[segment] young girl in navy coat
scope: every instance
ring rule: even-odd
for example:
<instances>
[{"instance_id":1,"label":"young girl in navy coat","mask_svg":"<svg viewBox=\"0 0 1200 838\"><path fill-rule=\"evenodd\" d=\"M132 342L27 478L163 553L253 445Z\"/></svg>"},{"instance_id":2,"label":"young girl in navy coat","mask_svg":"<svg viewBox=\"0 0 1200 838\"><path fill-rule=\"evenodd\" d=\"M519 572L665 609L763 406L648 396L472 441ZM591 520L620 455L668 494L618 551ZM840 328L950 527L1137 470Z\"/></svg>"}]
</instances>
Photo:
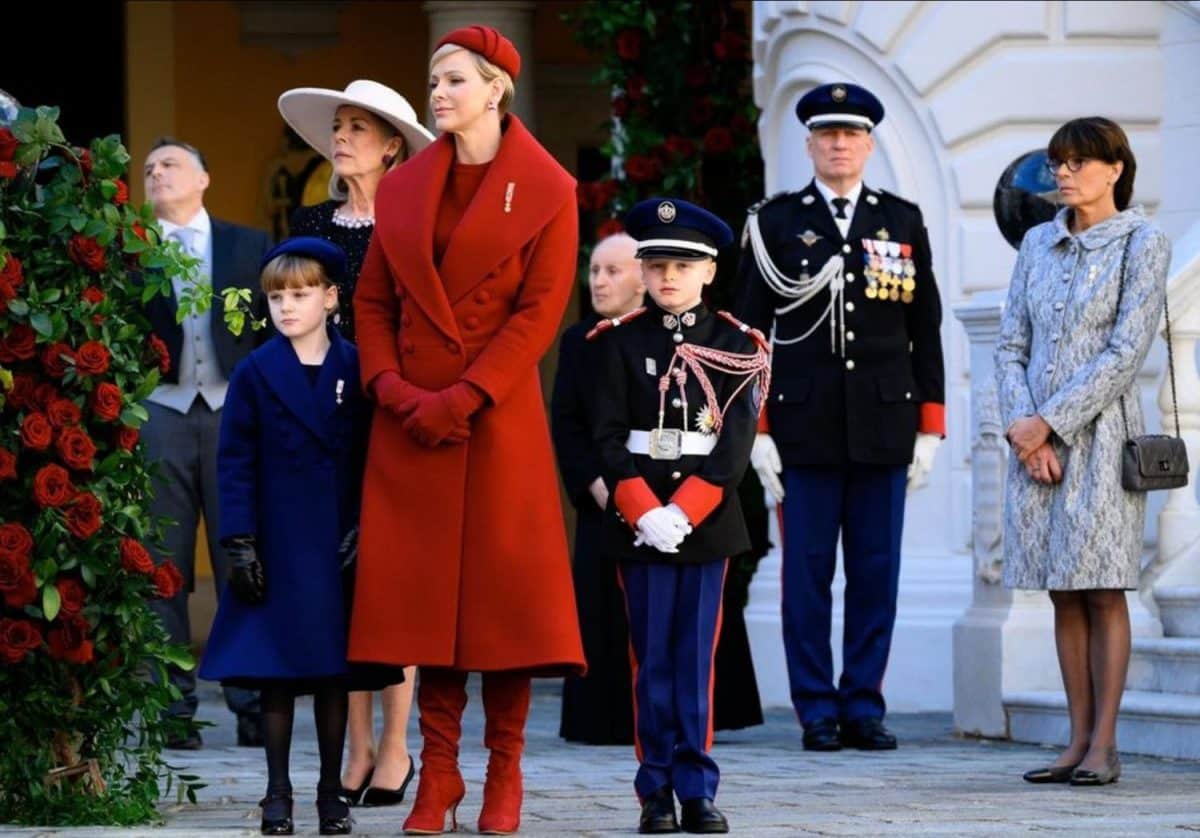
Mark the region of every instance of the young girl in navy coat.
<instances>
[{"instance_id":1,"label":"young girl in navy coat","mask_svg":"<svg viewBox=\"0 0 1200 838\"><path fill-rule=\"evenodd\" d=\"M316 801L321 834L348 834L352 829L347 801L341 795L340 771L347 716L347 690L402 680L401 670L371 671L372 684L364 684L359 668L352 671L346 660L348 618L343 566L356 551L357 522L368 409L360 391L357 350L326 323L338 303L335 284L346 269L342 249L322 239L303 237L283 241L264 257L261 280L277 334L238 365L231 378L222 417L218 454L221 535L231 559L232 572L211 631L200 677L261 690L268 775L262 818L262 834L292 834L292 791L288 768L295 695L312 693L321 766Z\"/></svg>"}]
</instances>

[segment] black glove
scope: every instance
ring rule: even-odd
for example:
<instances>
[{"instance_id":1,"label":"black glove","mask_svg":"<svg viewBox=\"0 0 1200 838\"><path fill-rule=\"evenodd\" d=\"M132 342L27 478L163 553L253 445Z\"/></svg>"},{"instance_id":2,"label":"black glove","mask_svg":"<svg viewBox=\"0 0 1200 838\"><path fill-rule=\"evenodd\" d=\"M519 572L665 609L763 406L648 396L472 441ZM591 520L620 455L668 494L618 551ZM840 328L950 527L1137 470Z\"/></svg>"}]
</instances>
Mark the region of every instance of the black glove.
<instances>
[{"instance_id":1,"label":"black glove","mask_svg":"<svg viewBox=\"0 0 1200 838\"><path fill-rule=\"evenodd\" d=\"M265 601L266 587L264 570L261 562L257 555L255 539L251 534L227 537L220 542L230 558L231 566L229 586L238 599L249 605L259 605Z\"/></svg>"},{"instance_id":2,"label":"black glove","mask_svg":"<svg viewBox=\"0 0 1200 838\"><path fill-rule=\"evenodd\" d=\"M337 558L341 569L346 570L350 569L356 561L358 553L358 546L359 528L356 524L344 536L337 550Z\"/></svg>"}]
</instances>

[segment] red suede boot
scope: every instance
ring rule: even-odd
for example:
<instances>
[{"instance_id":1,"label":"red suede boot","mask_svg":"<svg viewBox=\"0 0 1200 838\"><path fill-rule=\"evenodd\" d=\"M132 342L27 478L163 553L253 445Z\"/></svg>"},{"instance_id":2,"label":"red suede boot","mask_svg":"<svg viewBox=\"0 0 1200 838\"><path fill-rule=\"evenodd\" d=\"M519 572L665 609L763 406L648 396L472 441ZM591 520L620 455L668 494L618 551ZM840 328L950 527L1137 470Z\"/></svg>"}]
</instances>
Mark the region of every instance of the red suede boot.
<instances>
[{"instance_id":1,"label":"red suede boot","mask_svg":"<svg viewBox=\"0 0 1200 838\"><path fill-rule=\"evenodd\" d=\"M413 808L403 827L405 834L430 835L445 832L445 814L450 813L451 831L457 830L456 810L465 793L465 786L457 764L463 710L467 702L466 684L467 673L449 669L421 668L417 692L420 728L423 738L420 775Z\"/></svg>"},{"instance_id":2,"label":"red suede boot","mask_svg":"<svg viewBox=\"0 0 1200 838\"><path fill-rule=\"evenodd\" d=\"M479 832L483 834L504 835L515 833L519 829L522 798L522 780L520 761L524 743L524 732L530 705L531 681L527 675L507 672L483 673L483 701L486 715L485 744L490 750L483 804L478 821Z\"/></svg>"}]
</instances>

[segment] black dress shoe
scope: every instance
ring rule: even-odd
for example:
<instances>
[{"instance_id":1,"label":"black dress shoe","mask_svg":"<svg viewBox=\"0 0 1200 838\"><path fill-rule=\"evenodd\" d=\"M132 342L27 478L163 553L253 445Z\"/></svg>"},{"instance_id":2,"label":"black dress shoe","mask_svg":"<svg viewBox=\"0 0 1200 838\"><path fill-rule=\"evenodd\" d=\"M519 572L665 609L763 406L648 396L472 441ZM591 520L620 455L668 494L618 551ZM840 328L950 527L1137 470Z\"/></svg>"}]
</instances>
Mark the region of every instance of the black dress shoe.
<instances>
[{"instance_id":1,"label":"black dress shoe","mask_svg":"<svg viewBox=\"0 0 1200 838\"><path fill-rule=\"evenodd\" d=\"M264 743L261 716L254 714L244 714L238 716L237 729L237 745L244 747L262 747Z\"/></svg>"},{"instance_id":2,"label":"black dress shoe","mask_svg":"<svg viewBox=\"0 0 1200 838\"><path fill-rule=\"evenodd\" d=\"M816 751L837 751L841 749L842 745L838 735L838 726L836 720L829 718L822 718L804 726L802 741L805 750Z\"/></svg>"},{"instance_id":3,"label":"black dress shoe","mask_svg":"<svg viewBox=\"0 0 1200 838\"><path fill-rule=\"evenodd\" d=\"M895 736L889 732L880 719L869 718L841 722L840 733L841 741L844 746L861 750L892 750L897 748L897 741Z\"/></svg>"},{"instance_id":4,"label":"black dress shoe","mask_svg":"<svg viewBox=\"0 0 1200 838\"><path fill-rule=\"evenodd\" d=\"M403 802L406 790L415 774L415 767L413 758L409 755L409 769L401 785L397 789L392 790L369 786L362 795L361 804L366 807L377 807L397 805Z\"/></svg>"},{"instance_id":5,"label":"black dress shoe","mask_svg":"<svg viewBox=\"0 0 1200 838\"><path fill-rule=\"evenodd\" d=\"M1036 784L1061 783L1067 783L1071 777L1078 764L1056 766L1052 765L1026 772L1022 775L1025 781Z\"/></svg>"},{"instance_id":6,"label":"black dress shoe","mask_svg":"<svg viewBox=\"0 0 1200 838\"><path fill-rule=\"evenodd\" d=\"M712 800L705 798L698 798L682 802L681 808L681 824L684 831L691 833L701 833L708 834L729 832L729 825L724 815L715 806Z\"/></svg>"},{"instance_id":7,"label":"black dress shoe","mask_svg":"<svg viewBox=\"0 0 1200 838\"><path fill-rule=\"evenodd\" d=\"M367 773L359 786L355 789L351 789L343 786L341 790L341 796L345 798L351 806L358 806L373 777L374 767L372 767Z\"/></svg>"},{"instance_id":8,"label":"black dress shoe","mask_svg":"<svg viewBox=\"0 0 1200 838\"><path fill-rule=\"evenodd\" d=\"M200 735L197 731L183 736L177 736L167 740L165 748L175 750L199 750L204 746Z\"/></svg>"},{"instance_id":9,"label":"black dress shoe","mask_svg":"<svg viewBox=\"0 0 1200 838\"><path fill-rule=\"evenodd\" d=\"M262 808L261 833L265 835L289 835L294 834L294 824L292 816L293 800L290 794L269 793L258 803Z\"/></svg>"},{"instance_id":10,"label":"black dress shoe","mask_svg":"<svg viewBox=\"0 0 1200 838\"><path fill-rule=\"evenodd\" d=\"M638 832L642 834L662 834L678 832L680 827L676 817L673 794L671 788L661 788L644 800L641 813Z\"/></svg>"},{"instance_id":11,"label":"black dress shoe","mask_svg":"<svg viewBox=\"0 0 1200 838\"><path fill-rule=\"evenodd\" d=\"M349 801L338 795L326 795L319 791L316 803L318 813L319 825L319 835L341 835L350 834L352 830L352 822Z\"/></svg>"}]
</instances>

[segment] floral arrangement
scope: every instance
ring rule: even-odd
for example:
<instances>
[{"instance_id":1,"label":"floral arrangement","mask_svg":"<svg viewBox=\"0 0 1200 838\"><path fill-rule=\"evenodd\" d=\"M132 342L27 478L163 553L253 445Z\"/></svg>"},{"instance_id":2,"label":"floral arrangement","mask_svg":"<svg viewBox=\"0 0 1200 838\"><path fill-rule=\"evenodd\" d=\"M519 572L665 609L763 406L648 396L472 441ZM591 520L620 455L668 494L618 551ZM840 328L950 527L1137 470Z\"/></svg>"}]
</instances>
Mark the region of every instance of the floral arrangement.
<instances>
[{"instance_id":1,"label":"floral arrangement","mask_svg":"<svg viewBox=\"0 0 1200 838\"><path fill-rule=\"evenodd\" d=\"M141 312L145 301L171 288L171 277L189 272L196 263L173 243L161 242L151 207L131 207L123 176L130 157L114 135L79 149L66 142L57 124L57 108L22 109L10 126L0 125L0 743L0 821L48 824L138 823L156 819L161 780L169 788L173 775L161 757L164 742L185 723L164 719L163 712L177 692L166 680L165 665L193 666L189 651L170 644L147 599L174 596L184 584L179 570L169 561L156 565L144 544L156 542L159 524L145 511L152 481L139 439L139 428L149 415L141 404L170 364L167 351ZM208 303L205 289L190 285L179 301L183 313ZM191 797L198 785L181 775L182 790Z\"/></svg>"}]
</instances>

